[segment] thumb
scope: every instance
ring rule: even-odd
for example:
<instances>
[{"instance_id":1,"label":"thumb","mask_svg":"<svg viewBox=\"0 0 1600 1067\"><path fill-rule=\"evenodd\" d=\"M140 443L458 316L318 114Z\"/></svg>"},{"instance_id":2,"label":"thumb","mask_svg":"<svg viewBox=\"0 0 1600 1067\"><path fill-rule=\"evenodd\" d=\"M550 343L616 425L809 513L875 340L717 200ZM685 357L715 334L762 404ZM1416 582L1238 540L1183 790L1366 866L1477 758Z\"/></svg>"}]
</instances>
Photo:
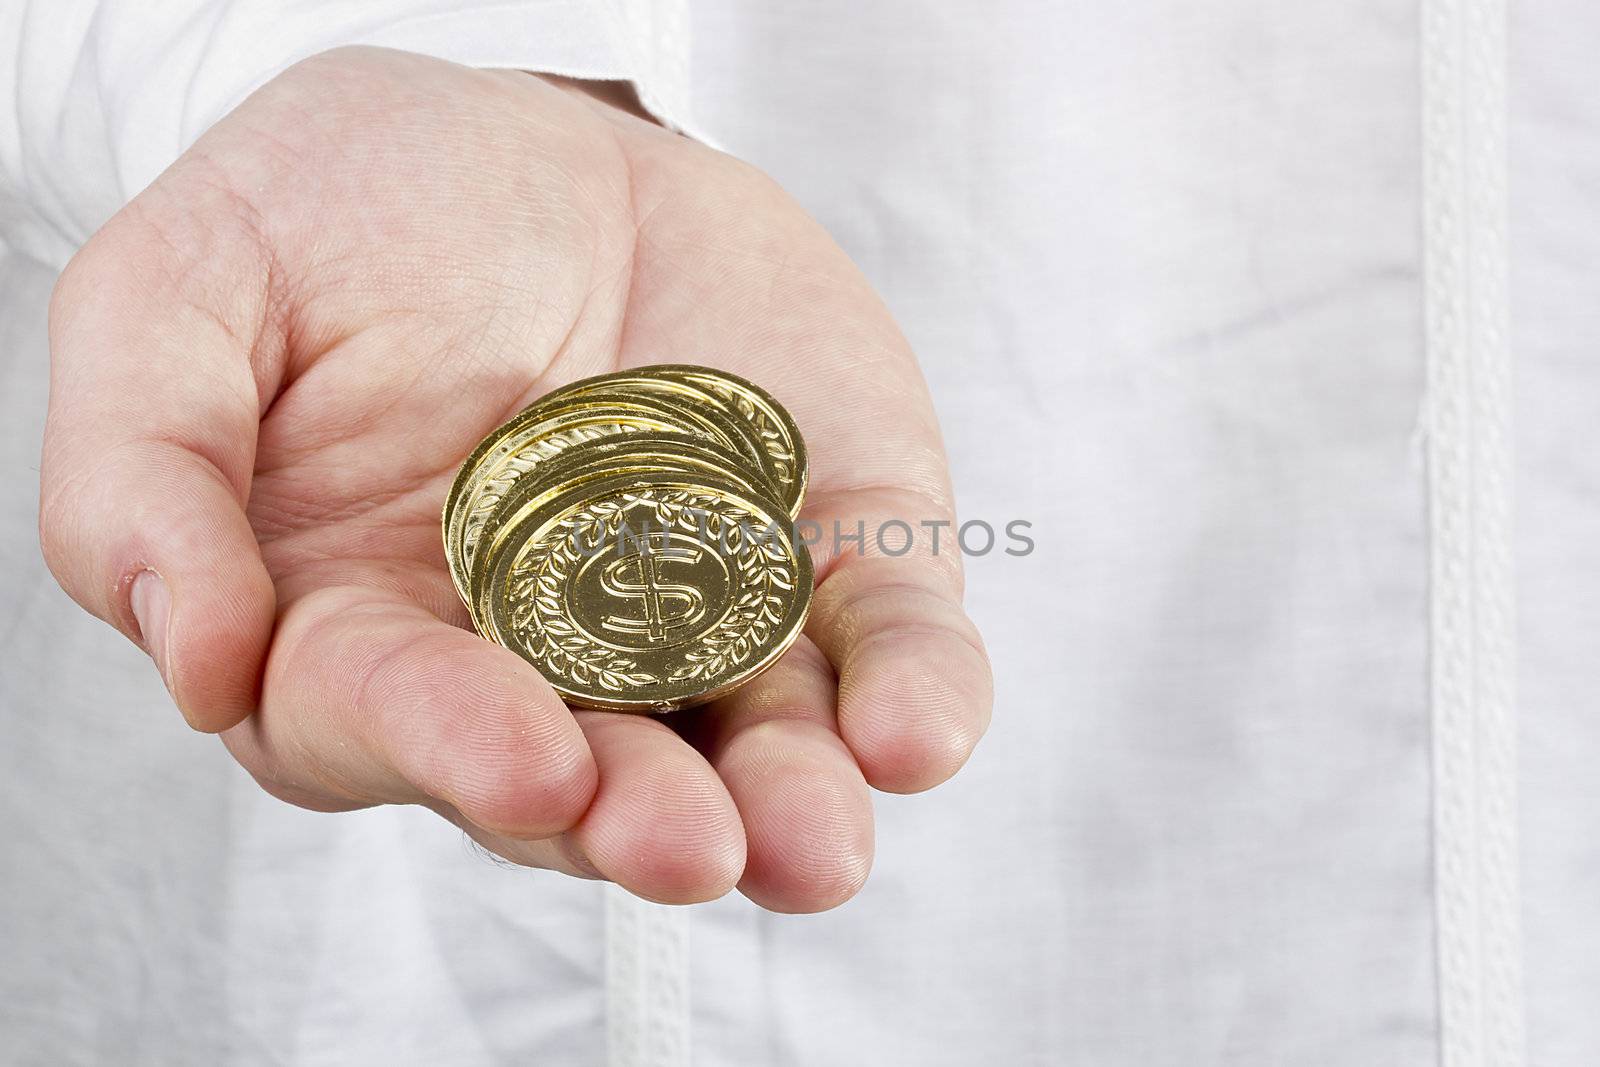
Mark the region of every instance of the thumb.
<instances>
[{"instance_id":1,"label":"thumb","mask_svg":"<svg viewBox=\"0 0 1600 1067\"><path fill-rule=\"evenodd\" d=\"M268 257L240 201L214 180L187 180L195 166L179 163L100 231L67 266L53 293L50 312L51 386L41 469L40 534L46 562L62 586L81 606L120 630L151 654L184 717L198 730L219 731L251 714L273 625L275 593L243 506L248 497L261 404L255 361L269 317Z\"/></svg>"}]
</instances>

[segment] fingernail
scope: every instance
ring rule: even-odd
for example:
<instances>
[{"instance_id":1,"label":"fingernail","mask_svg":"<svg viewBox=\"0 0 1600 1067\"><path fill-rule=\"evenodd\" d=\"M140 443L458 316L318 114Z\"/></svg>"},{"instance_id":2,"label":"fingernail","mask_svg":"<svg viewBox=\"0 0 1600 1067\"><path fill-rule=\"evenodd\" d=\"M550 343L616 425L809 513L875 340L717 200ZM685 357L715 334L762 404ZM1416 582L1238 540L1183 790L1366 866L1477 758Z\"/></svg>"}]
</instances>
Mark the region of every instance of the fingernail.
<instances>
[{"instance_id":1,"label":"fingernail","mask_svg":"<svg viewBox=\"0 0 1600 1067\"><path fill-rule=\"evenodd\" d=\"M155 571L145 570L135 577L131 590L131 606L145 646L170 690L171 684L168 668L168 630L170 615L170 595L163 579Z\"/></svg>"}]
</instances>

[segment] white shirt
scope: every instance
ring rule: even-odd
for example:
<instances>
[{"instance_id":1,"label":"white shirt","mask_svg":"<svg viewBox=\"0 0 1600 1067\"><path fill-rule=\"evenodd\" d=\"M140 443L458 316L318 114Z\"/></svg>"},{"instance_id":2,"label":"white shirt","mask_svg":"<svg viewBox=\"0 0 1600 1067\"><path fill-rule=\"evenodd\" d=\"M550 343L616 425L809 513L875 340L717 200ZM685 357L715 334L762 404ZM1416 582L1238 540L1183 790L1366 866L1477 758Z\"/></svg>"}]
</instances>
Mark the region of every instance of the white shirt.
<instances>
[{"instance_id":1,"label":"white shirt","mask_svg":"<svg viewBox=\"0 0 1600 1067\"><path fill-rule=\"evenodd\" d=\"M1600 1062L1600 791L1595 649L1600 646L1600 277L1600 114L1592 88L1600 9L1571 0L1517 7L1504 60L1492 0L1345 2L1130 0L1121 4L693 3L190 3L66 2L0 11L0 55L18 59L0 89L0 514L0 1062L81 1064L1061 1064L1576 1065ZM769 915L737 897L678 911L633 902L614 890L489 863L445 823L412 808L317 816L265 797L212 739L187 732L143 655L65 600L40 563L33 523L47 356L43 315L52 272L88 234L250 89L301 55L353 41L394 45L472 64L633 79L656 114L766 168L824 222L885 296L920 356L941 415L963 518L1031 521L1035 553L968 560L968 606L987 637L998 685L994 726L965 772L926 797L877 796L878 860L861 896L821 917ZM1507 396L1489 372L1508 365L1516 388L1510 449L1490 432Z\"/></svg>"}]
</instances>

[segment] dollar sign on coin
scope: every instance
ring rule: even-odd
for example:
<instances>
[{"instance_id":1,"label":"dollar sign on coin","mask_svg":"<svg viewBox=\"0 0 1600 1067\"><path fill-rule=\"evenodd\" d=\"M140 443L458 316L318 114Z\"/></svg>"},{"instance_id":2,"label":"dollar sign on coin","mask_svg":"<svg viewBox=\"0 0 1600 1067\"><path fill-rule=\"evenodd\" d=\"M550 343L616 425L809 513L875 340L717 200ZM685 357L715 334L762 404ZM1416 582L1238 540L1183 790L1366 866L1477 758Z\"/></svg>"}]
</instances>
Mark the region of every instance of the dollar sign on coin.
<instances>
[{"instance_id":1,"label":"dollar sign on coin","mask_svg":"<svg viewBox=\"0 0 1600 1067\"><path fill-rule=\"evenodd\" d=\"M674 561L693 564L704 554L698 544L672 545L670 531L650 531L641 551L613 560L602 573L601 587L604 592L623 600L637 598L642 602L641 617L609 615L603 620L604 629L627 635L644 634L653 642L665 642L672 632L695 625L705 614L705 598L696 586L664 582L661 577L662 569Z\"/></svg>"},{"instance_id":2,"label":"dollar sign on coin","mask_svg":"<svg viewBox=\"0 0 1600 1067\"><path fill-rule=\"evenodd\" d=\"M571 383L542 397L487 435L460 467L442 509L444 546L451 573L478 632L527 658L572 705L624 711L664 712L709 701L749 681L783 654L802 629L811 596L811 559L788 524L799 513L807 483L806 450L797 425L776 399L753 383L711 368L676 364L619 371Z\"/></svg>"}]
</instances>

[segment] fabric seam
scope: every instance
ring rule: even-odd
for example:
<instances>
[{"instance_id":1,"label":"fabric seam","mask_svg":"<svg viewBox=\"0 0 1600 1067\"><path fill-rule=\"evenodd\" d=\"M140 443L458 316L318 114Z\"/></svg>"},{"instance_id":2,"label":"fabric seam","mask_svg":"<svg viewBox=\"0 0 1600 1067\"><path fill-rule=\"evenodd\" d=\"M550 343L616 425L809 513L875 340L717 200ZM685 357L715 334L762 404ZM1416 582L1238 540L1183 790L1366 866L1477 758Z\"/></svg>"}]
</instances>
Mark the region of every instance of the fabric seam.
<instances>
[{"instance_id":1,"label":"fabric seam","mask_svg":"<svg viewBox=\"0 0 1600 1067\"><path fill-rule=\"evenodd\" d=\"M1517 1067L1525 1061L1517 848L1514 577L1511 524L1512 359L1507 335L1506 16L1504 0L1421 0L1421 28L1425 345L1427 373L1434 875L1440 1053L1443 1067Z\"/></svg>"}]
</instances>

